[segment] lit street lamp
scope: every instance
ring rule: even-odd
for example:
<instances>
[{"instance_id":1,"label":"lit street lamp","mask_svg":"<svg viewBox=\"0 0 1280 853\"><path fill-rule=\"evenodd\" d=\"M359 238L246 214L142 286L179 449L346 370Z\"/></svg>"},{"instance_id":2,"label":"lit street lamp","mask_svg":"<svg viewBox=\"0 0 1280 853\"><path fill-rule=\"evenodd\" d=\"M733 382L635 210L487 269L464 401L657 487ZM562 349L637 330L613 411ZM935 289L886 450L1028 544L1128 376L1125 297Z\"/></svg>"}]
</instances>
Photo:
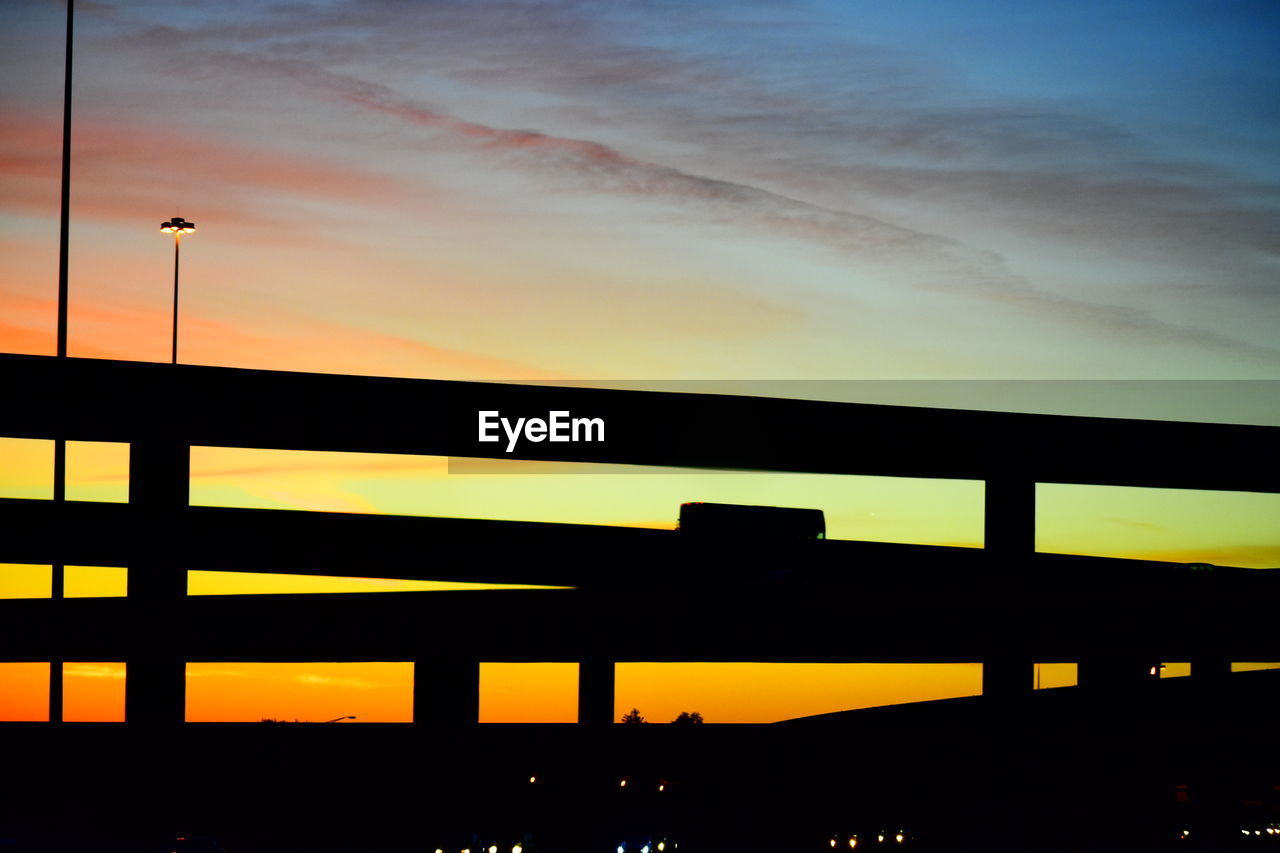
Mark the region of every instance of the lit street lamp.
<instances>
[{"instance_id":1,"label":"lit street lamp","mask_svg":"<svg viewBox=\"0 0 1280 853\"><path fill-rule=\"evenodd\" d=\"M178 338L179 273L179 256L181 235L195 232L195 224L180 217L174 217L168 221L161 224L161 232L172 233L175 239L174 270L174 298L172 344L172 363L177 364Z\"/></svg>"}]
</instances>

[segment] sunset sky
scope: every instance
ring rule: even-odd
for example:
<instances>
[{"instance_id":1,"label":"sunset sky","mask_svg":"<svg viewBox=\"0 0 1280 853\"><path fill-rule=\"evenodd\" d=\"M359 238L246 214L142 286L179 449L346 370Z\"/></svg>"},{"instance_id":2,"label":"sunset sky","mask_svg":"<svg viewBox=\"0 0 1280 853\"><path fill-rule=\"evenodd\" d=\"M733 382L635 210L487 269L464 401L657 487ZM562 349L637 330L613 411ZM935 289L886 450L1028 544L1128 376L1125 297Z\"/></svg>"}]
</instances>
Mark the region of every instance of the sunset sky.
<instances>
[{"instance_id":1,"label":"sunset sky","mask_svg":"<svg viewBox=\"0 0 1280 853\"><path fill-rule=\"evenodd\" d=\"M70 354L159 361L168 359L173 240L157 226L177 213L200 229L183 243L182 360L187 363L441 378L661 383L695 379L732 392L735 382L842 380L1161 380L1159 385L1052 383L999 384L788 385L784 395L1089 414L1280 424L1280 160L1280 8L1271 2L906 2L473 0L175 4L102 1L78 4L70 255ZM832 537L981 546L981 483L803 475L731 475L702 472L449 476L442 459L195 448L192 503L672 527L679 502L694 499L822 507ZM54 352L64 7L48 0L9 0L0 9L0 352ZM1280 567L1276 496L1043 486L1039 491L1039 550ZM128 482L124 447L72 443L70 499L122 500ZM47 497L49 443L6 440L0 415L0 497ZM198 577L192 593L298 589L299 580ZM4 566L0 595L26 595L39 570ZM122 582L108 567L81 567L78 583L95 595ZM488 705L558 671L510 670L513 686L492 687ZM310 690L358 683L359 677L314 670ZM90 663L84 685L122 682L108 663ZM260 716L306 717L324 710L305 703ZM397 589L387 581L342 581L332 588Z\"/></svg>"}]
</instances>

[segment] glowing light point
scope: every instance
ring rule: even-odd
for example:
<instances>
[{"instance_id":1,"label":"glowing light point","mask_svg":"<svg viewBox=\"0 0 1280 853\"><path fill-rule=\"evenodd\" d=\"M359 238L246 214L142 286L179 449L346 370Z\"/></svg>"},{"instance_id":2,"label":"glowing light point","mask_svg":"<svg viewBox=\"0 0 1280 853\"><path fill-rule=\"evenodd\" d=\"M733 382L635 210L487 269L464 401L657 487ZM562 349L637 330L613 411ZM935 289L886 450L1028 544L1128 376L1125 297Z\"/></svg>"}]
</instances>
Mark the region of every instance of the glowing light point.
<instances>
[{"instance_id":1,"label":"glowing light point","mask_svg":"<svg viewBox=\"0 0 1280 853\"><path fill-rule=\"evenodd\" d=\"M895 835L895 841L898 843L902 843L904 840L904 834L900 832Z\"/></svg>"},{"instance_id":2,"label":"glowing light point","mask_svg":"<svg viewBox=\"0 0 1280 853\"><path fill-rule=\"evenodd\" d=\"M498 847L495 845L491 845L488 849L487 853L498 853Z\"/></svg>"}]
</instances>

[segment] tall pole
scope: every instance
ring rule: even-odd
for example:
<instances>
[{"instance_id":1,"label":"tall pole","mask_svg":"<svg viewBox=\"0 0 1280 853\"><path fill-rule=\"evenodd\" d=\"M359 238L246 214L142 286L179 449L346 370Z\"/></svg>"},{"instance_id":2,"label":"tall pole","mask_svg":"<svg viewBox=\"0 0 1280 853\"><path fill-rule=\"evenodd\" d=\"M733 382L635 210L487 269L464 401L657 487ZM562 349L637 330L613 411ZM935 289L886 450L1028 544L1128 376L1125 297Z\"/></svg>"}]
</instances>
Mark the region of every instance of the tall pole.
<instances>
[{"instance_id":1,"label":"tall pole","mask_svg":"<svg viewBox=\"0 0 1280 853\"><path fill-rule=\"evenodd\" d=\"M74 0L67 0L67 12L65 58L62 154L58 305L57 324L57 357L67 356L69 209L71 137L72 69L73 53L73 20Z\"/></svg>"},{"instance_id":2,"label":"tall pole","mask_svg":"<svg viewBox=\"0 0 1280 853\"><path fill-rule=\"evenodd\" d=\"M174 299L172 333L172 363L177 365L178 343L178 317L179 295L179 262L180 232L175 232L174 280Z\"/></svg>"},{"instance_id":3,"label":"tall pole","mask_svg":"<svg viewBox=\"0 0 1280 853\"><path fill-rule=\"evenodd\" d=\"M64 359L67 355L68 321L68 289L69 222L73 40L74 0L67 0L61 177L59 264L56 356ZM63 669L62 660L50 660L49 701L49 722L60 723L63 717ZM55 502L65 501L66 462L66 440L58 437L54 442L53 497ZM64 598L64 565L59 561L51 565L51 599Z\"/></svg>"}]
</instances>

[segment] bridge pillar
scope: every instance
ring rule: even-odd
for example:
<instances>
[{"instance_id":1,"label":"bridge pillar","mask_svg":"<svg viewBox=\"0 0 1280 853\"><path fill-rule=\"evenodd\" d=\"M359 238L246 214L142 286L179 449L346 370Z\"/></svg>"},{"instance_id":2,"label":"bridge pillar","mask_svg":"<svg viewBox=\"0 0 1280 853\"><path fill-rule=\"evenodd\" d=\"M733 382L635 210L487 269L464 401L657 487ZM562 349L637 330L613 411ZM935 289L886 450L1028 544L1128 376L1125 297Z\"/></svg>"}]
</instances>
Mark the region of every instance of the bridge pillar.
<instances>
[{"instance_id":1,"label":"bridge pillar","mask_svg":"<svg viewBox=\"0 0 1280 853\"><path fill-rule=\"evenodd\" d=\"M1028 477L1015 474L994 476L985 481L984 516L984 546L986 550L1009 556L1032 556L1035 552L1035 481Z\"/></svg>"},{"instance_id":2,"label":"bridge pillar","mask_svg":"<svg viewBox=\"0 0 1280 853\"><path fill-rule=\"evenodd\" d=\"M1231 661L1214 658L1202 658L1191 660L1191 677L1202 680L1209 679L1221 679L1231 674Z\"/></svg>"},{"instance_id":3,"label":"bridge pillar","mask_svg":"<svg viewBox=\"0 0 1280 853\"><path fill-rule=\"evenodd\" d=\"M1151 674L1151 668L1160 666L1158 662L1139 660L1122 659L1120 660L1097 660L1080 662L1078 669L1078 685L1082 688L1098 692L1121 692L1134 689L1144 684L1153 682L1159 676Z\"/></svg>"},{"instance_id":4,"label":"bridge pillar","mask_svg":"<svg viewBox=\"0 0 1280 853\"><path fill-rule=\"evenodd\" d=\"M984 549L998 558L989 562L988 569L998 590L1005 583L1018 582L1021 573L1031 570L1030 559L1035 555L1035 480L1016 472L1007 472L986 479L984 495ZM983 661L983 695L1006 699L1029 694L1034 690L1034 663L1028 660L1003 658Z\"/></svg>"},{"instance_id":5,"label":"bridge pillar","mask_svg":"<svg viewBox=\"0 0 1280 853\"><path fill-rule=\"evenodd\" d=\"M579 662L578 722L584 724L608 724L614 722L615 678L615 663L610 660L591 659Z\"/></svg>"},{"instance_id":6,"label":"bridge pillar","mask_svg":"<svg viewBox=\"0 0 1280 853\"><path fill-rule=\"evenodd\" d=\"M993 660L984 660L982 664L982 695L1003 699L1013 698L1029 694L1034 688L1034 663L1027 661Z\"/></svg>"},{"instance_id":7,"label":"bridge pillar","mask_svg":"<svg viewBox=\"0 0 1280 853\"><path fill-rule=\"evenodd\" d=\"M414 660L413 709L413 722L419 724L464 725L477 723L479 718L479 661L474 659L437 657L425 657Z\"/></svg>"},{"instance_id":8,"label":"bridge pillar","mask_svg":"<svg viewBox=\"0 0 1280 853\"><path fill-rule=\"evenodd\" d=\"M129 498L134 527L130 534L135 547L128 568L128 606L131 617L131 650L126 663L126 723L138 726L161 726L183 722L185 715L185 663L172 635L175 611L186 594L186 569L176 552L182 536L182 515L189 503L189 444L154 438L130 444Z\"/></svg>"}]
</instances>

